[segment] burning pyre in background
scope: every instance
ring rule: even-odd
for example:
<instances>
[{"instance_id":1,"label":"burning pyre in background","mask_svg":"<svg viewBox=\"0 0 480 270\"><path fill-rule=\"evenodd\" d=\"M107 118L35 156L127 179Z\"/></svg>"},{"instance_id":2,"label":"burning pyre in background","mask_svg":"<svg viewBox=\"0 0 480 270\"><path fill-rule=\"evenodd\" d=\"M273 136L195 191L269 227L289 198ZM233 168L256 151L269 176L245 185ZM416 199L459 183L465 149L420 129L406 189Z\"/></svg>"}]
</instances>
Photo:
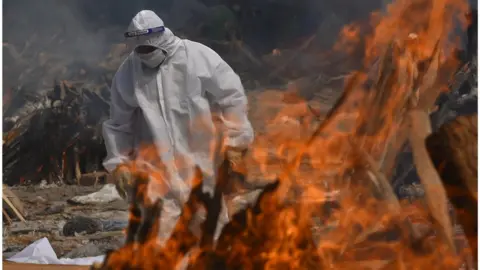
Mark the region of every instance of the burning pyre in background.
<instances>
[{"instance_id":1,"label":"burning pyre in background","mask_svg":"<svg viewBox=\"0 0 480 270\"><path fill-rule=\"evenodd\" d=\"M26 92L21 89L10 94L12 98L4 107L3 162L3 171L4 183L11 184L38 183L42 180L46 179L52 182L78 183L85 174L103 170L101 163L106 154L101 133L101 123L109 115L109 105L100 95L87 89L77 89L61 82L44 95ZM13 115L9 108L20 105L23 110Z\"/></svg>"},{"instance_id":2,"label":"burning pyre in background","mask_svg":"<svg viewBox=\"0 0 480 270\"><path fill-rule=\"evenodd\" d=\"M251 152L250 168L260 169L260 175L254 180L256 187L249 188L262 191L257 201L245 209L234 212L216 244L213 239L223 188L226 182L242 181L228 173L227 164L220 168L215 195L211 198L201 192L201 174L194 179L195 187L171 237L163 247L158 244L158 229L161 212L161 201L153 201L146 194L156 192L149 189L149 181L160 181L149 170L139 170L135 164L130 165L137 178L131 208L131 217L125 246L108 254L103 264L92 267L97 269L173 269L183 264L187 269L428 269L456 269L473 267L471 253L461 237L456 237L446 192L424 142L431 133L430 113L435 110L435 101L441 96L459 65L452 47L453 21L458 20L465 26L466 3L454 0L399 0L389 5L387 15L373 14L374 31L365 38L362 33L349 30L343 41L364 49L365 67L349 76L342 96L313 133L294 142L279 138L274 142L282 157L294 151L293 158L284 163L282 171L272 180L268 165L272 153L263 153L262 138L258 138ZM408 144L411 149L414 163L425 197L414 204L398 200L390 183L398 161L398 156ZM207 217L202 226L202 236L195 235L189 229L189 225L201 204L207 209Z\"/></svg>"}]
</instances>

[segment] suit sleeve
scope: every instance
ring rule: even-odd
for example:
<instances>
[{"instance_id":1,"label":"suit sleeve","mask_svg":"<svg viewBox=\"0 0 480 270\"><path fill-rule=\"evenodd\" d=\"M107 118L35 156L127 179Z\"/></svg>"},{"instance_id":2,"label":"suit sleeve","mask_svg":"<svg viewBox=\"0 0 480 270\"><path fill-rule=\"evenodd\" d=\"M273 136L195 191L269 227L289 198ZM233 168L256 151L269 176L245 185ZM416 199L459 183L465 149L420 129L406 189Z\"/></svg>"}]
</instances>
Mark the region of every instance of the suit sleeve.
<instances>
[{"instance_id":1,"label":"suit sleeve","mask_svg":"<svg viewBox=\"0 0 480 270\"><path fill-rule=\"evenodd\" d=\"M252 142L254 138L254 133L247 114L248 101L243 86L239 77L227 63L222 60L212 71L210 81L211 84L208 88L209 92L213 97L213 101L218 105L221 110L222 114L221 118L226 132L226 146L243 149L246 149Z\"/></svg>"},{"instance_id":2,"label":"suit sleeve","mask_svg":"<svg viewBox=\"0 0 480 270\"><path fill-rule=\"evenodd\" d=\"M111 93L110 118L103 123L103 135L107 152L107 156L104 161L103 164L106 170L110 172L114 170L119 165L130 160L130 154L133 149L133 138L132 129L135 108L126 103L120 93L118 73L112 81Z\"/></svg>"}]
</instances>

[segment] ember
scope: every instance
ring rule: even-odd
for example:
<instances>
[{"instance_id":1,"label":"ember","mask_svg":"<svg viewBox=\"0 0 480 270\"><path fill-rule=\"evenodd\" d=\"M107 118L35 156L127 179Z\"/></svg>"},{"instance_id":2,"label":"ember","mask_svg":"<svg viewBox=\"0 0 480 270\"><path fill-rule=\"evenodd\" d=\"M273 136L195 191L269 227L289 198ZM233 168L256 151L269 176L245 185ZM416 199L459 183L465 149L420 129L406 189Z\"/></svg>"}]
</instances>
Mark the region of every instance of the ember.
<instances>
[{"instance_id":1,"label":"ember","mask_svg":"<svg viewBox=\"0 0 480 270\"><path fill-rule=\"evenodd\" d=\"M424 143L431 132L429 115L442 91L459 65L450 49L449 34L452 30L452 17L461 20L467 9L466 4L458 0L398 0L389 6L387 16L373 15L375 28L372 35L364 40L358 39L351 25L345 32L348 43L365 42L365 68L349 76L342 96L311 135L297 137L295 142L280 136L272 139L279 150L277 155L294 154L283 166L282 172L272 178L267 165L270 153L264 153L265 147L257 144L252 151L251 168L261 169L260 179L273 179L266 181L256 181L257 186L249 188L260 192L258 199L250 206L232 213L230 222L225 226L216 244L213 239L224 183L243 180L232 177L226 164L220 168L215 195L211 197L201 192L201 174L193 178L194 188L172 235L165 245L159 245L157 236L159 223L161 201L155 201L145 194L158 192L148 188L149 181L162 181L149 170L139 170L135 164L126 164L136 173L136 186L132 192L131 217L125 246L108 254L102 265L96 265L93 269L172 269L182 265L191 269L426 269L434 265L436 269L455 269L472 266L469 249L456 244L446 191ZM398 200L390 183L398 156L407 142L412 148L413 160L425 192L424 206L414 207ZM207 218L202 227L202 234L199 238L188 229L194 214L201 205L207 209ZM267 141L257 137L258 142Z\"/></svg>"}]
</instances>

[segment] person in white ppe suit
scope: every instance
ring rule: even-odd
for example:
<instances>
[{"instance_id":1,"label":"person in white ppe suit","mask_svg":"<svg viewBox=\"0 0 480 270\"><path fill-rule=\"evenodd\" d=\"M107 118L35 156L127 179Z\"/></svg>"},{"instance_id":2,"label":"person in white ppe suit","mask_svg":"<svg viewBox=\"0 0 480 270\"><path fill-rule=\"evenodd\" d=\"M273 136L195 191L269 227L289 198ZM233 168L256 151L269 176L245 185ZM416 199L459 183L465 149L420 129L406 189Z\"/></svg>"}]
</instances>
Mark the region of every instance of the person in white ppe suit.
<instances>
[{"instance_id":1,"label":"person in white ppe suit","mask_svg":"<svg viewBox=\"0 0 480 270\"><path fill-rule=\"evenodd\" d=\"M179 216L184 202L188 199L191 188L188 181L193 177L196 165L200 168L204 176L204 191L213 193L216 165L212 157L212 143L215 139L219 128L223 132L226 157L234 164L242 163L243 155L254 139L252 127L247 117L247 99L240 78L224 60L210 48L199 43L176 37L153 11L142 10L132 20L124 36L134 44L133 51L120 66L113 79L111 90L111 108L110 119L103 123L103 134L107 151L104 167L118 179L117 188L123 194L131 173L120 164L134 160L140 145L154 145L157 149L160 160L167 165L169 193L163 198L163 204L160 234L168 238ZM220 113L221 127L217 128L212 119L212 108L218 108Z\"/></svg>"}]
</instances>

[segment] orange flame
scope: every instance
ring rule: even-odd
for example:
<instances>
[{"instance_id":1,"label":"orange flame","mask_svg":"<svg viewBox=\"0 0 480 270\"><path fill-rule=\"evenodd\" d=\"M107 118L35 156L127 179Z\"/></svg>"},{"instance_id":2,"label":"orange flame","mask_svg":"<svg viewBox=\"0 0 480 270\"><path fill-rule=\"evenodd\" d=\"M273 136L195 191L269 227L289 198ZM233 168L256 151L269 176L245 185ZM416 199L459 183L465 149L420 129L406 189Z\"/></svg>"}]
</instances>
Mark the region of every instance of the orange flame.
<instances>
[{"instance_id":1,"label":"orange flame","mask_svg":"<svg viewBox=\"0 0 480 270\"><path fill-rule=\"evenodd\" d=\"M351 25L345 27L334 49L350 52L355 45L365 42L364 63L366 71L355 72L347 81L344 95L322 123L308 110L306 102L279 108L267 92L262 94L263 100L251 102L251 107L263 118L251 120L259 128L247 161L249 178L260 182L280 178L280 186L275 192L267 194L260 203L260 213L247 211L245 217L246 229L232 233L238 224L233 222L213 253L229 266L244 269L360 269L374 269L363 265L359 261L371 266L375 261L378 269L425 269L434 265L438 269L458 269L468 252L461 250L455 255L442 240L434 235L428 212L423 205L417 207L392 201L382 185L382 176L389 180L398 152L406 140L406 111L420 104L431 95L436 97L438 87L444 85L452 74L453 62L452 48L455 41L450 37L455 19L464 25L463 15L467 9L467 3L460 0L398 0L388 6L386 14L372 13L373 34L361 38L359 26ZM187 228L193 214L192 208L186 207L173 235L164 247L160 247L153 236L149 242L127 245L107 258L108 265L119 267L125 262L135 266L171 268L179 264L187 246L191 247L190 263L204 262L207 250L192 247L198 240ZM167 165L162 165L157 172L132 166L132 170L145 172L162 187L158 190L146 190L162 197L168 189L164 182L169 177L162 173ZM149 147L138 155L144 160L157 160L156 147ZM190 184L198 185L198 178L194 178ZM155 200L148 200L144 204L153 205Z\"/></svg>"}]
</instances>

